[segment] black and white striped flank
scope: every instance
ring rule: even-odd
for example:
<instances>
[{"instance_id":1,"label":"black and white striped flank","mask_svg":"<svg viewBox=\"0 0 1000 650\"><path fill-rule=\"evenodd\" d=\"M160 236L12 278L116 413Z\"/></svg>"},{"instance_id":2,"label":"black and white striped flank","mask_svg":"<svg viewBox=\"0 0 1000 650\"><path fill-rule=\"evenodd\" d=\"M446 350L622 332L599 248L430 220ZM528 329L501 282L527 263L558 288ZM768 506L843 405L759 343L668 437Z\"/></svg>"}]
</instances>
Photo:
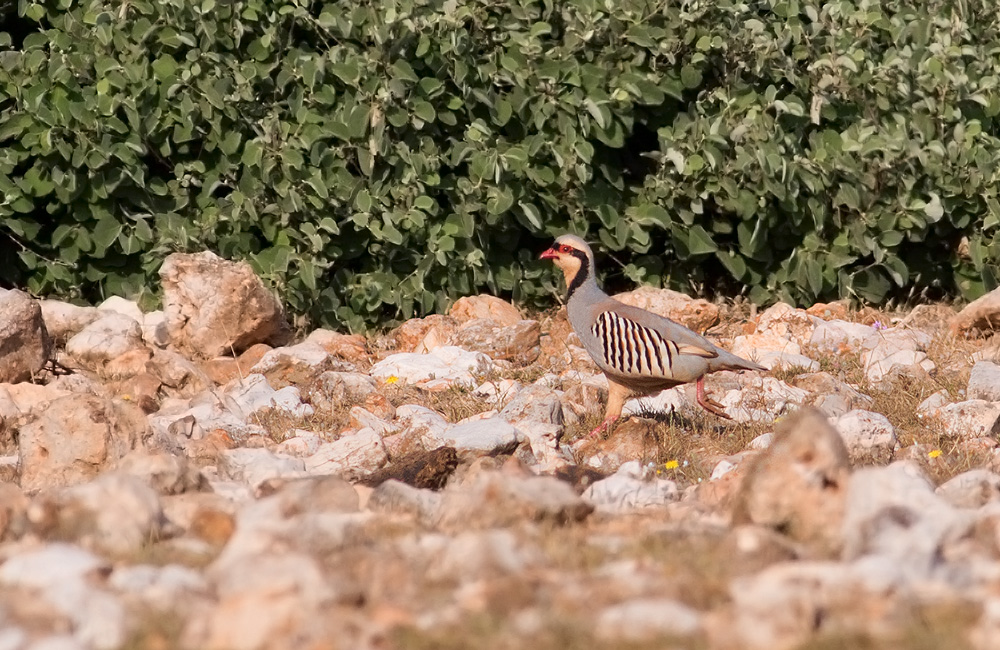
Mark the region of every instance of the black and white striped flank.
<instances>
[{"instance_id":1,"label":"black and white striped flank","mask_svg":"<svg viewBox=\"0 0 1000 650\"><path fill-rule=\"evenodd\" d=\"M660 377L672 377L674 356L680 353L677 344L667 339L657 331L641 325L612 311L605 311L598 316L591 330L602 346L604 362L619 373L630 375Z\"/></svg>"}]
</instances>

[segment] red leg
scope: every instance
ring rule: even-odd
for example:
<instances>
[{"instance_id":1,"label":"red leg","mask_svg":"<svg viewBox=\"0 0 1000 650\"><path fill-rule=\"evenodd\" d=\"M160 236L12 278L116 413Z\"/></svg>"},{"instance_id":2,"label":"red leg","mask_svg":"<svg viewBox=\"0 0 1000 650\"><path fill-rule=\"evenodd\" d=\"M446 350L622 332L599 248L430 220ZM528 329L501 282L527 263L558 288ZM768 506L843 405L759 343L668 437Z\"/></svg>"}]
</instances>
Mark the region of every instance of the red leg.
<instances>
[{"instance_id":1,"label":"red leg","mask_svg":"<svg viewBox=\"0 0 1000 650\"><path fill-rule=\"evenodd\" d=\"M588 434L588 437L595 437L601 433L609 428L618 418L617 417L608 417L597 427Z\"/></svg>"},{"instance_id":2,"label":"red leg","mask_svg":"<svg viewBox=\"0 0 1000 650\"><path fill-rule=\"evenodd\" d=\"M622 410L625 402L631 392L628 388L623 385L609 379L609 388L607 408L605 415L605 419L602 424L590 432L589 436L593 437L606 430L621 416Z\"/></svg>"},{"instance_id":3,"label":"red leg","mask_svg":"<svg viewBox=\"0 0 1000 650\"><path fill-rule=\"evenodd\" d=\"M696 402L706 410L716 415L725 419L733 419L725 413L723 406L707 395L704 385L704 376L698 378L696 385Z\"/></svg>"}]
</instances>

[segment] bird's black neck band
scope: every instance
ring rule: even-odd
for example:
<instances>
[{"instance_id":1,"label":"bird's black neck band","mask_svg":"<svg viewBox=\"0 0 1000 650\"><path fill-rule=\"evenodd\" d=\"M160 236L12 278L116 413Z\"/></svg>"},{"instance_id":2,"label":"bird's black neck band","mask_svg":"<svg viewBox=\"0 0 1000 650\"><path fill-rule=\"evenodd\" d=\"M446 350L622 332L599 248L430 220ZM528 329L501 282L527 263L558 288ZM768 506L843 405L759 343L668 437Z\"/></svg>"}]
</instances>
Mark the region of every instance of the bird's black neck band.
<instances>
[{"instance_id":1,"label":"bird's black neck band","mask_svg":"<svg viewBox=\"0 0 1000 650\"><path fill-rule=\"evenodd\" d=\"M589 260L584 252L576 251L571 254L581 261L580 269L570 282L567 292L567 301L574 293L587 279L590 273L590 268Z\"/></svg>"}]
</instances>

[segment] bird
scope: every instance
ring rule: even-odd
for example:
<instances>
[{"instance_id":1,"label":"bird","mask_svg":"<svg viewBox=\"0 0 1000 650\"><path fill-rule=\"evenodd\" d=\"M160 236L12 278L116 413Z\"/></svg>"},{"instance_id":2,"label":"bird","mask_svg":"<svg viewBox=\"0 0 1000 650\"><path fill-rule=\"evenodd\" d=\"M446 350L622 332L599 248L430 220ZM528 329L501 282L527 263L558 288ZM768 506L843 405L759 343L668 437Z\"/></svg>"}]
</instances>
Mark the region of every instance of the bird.
<instances>
[{"instance_id":1,"label":"bird","mask_svg":"<svg viewBox=\"0 0 1000 650\"><path fill-rule=\"evenodd\" d=\"M697 333L670 319L616 300L603 291L596 282L594 255L589 245L579 236L564 234L556 238L554 244L540 255L540 259L550 259L563 273L567 289L566 303L568 320L587 351L609 382L608 399L604 421L588 435L597 436L620 418L625 401L632 395L647 395L682 384L696 382L696 401L703 409L729 420L722 406L706 393L704 383L705 374L723 370L767 371L764 367L724 350Z\"/></svg>"}]
</instances>

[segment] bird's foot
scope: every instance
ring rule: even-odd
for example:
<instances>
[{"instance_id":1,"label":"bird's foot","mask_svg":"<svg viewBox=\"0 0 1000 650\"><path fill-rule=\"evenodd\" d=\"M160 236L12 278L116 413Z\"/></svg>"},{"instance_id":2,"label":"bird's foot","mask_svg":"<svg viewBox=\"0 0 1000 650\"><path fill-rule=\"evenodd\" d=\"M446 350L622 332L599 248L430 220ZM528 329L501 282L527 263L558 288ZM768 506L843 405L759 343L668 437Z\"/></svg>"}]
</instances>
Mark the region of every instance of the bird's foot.
<instances>
[{"instance_id":1,"label":"bird's foot","mask_svg":"<svg viewBox=\"0 0 1000 650\"><path fill-rule=\"evenodd\" d=\"M700 377L696 383L696 400L698 404L708 411L724 419L730 420L732 419L724 410L724 406L719 403L710 397L707 393L704 386L704 377Z\"/></svg>"},{"instance_id":2,"label":"bird's foot","mask_svg":"<svg viewBox=\"0 0 1000 650\"><path fill-rule=\"evenodd\" d=\"M597 427L588 434L588 438L592 438L597 436L601 433L608 429L617 419L616 417L608 417Z\"/></svg>"}]
</instances>

